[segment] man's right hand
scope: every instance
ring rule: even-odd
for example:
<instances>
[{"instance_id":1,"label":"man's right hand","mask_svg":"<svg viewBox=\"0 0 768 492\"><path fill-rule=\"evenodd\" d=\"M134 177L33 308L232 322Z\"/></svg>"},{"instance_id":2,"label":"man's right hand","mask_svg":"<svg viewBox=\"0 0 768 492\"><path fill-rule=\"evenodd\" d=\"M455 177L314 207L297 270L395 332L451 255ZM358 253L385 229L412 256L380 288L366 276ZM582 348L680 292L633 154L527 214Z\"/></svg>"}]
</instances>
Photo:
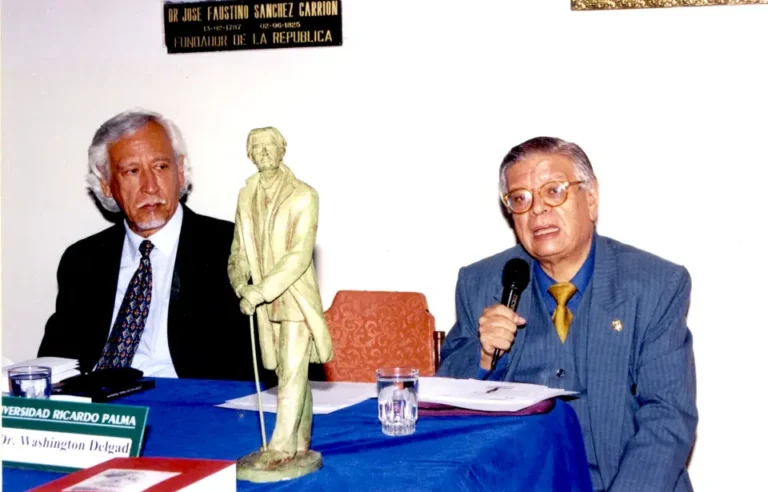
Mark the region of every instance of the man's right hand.
<instances>
[{"instance_id":1,"label":"man's right hand","mask_svg":"<svg viewBox=\"0 0 768 492\"><path fill-rule=\"evenodd\" d=\"M264 299L260 291L254 286L250 285L246 285L238 289L237 293L242 298L246 299L254 306L258 306L266 301Z\"/></svg>"},{"instance_id":2,"label":"man's right hand","mask_svg":"<svg viewBox=\"0 0 768 492\"><path fill-rule=\"evenodd\" d=\"M526 320L507 307L501 304L497 304L486 308L480 317L478 329L481 348L481 356L480 363L482 368L486 370L490 369L494 351L498 348L503 351L509 350L515 337L518 326L524 325Z\"/></svg>"},{"instance_id":3,"label":"man's right hand","mask_svg":"<svg viewBox=\"0 0 768 492\"><path fill-rule=\"evenodd\" d=\"M240 309L242 313L246 315L251 316L253 315L255 311L255 307L247 298L243 297L240 301Z\"/></svg>"}]
</instances>

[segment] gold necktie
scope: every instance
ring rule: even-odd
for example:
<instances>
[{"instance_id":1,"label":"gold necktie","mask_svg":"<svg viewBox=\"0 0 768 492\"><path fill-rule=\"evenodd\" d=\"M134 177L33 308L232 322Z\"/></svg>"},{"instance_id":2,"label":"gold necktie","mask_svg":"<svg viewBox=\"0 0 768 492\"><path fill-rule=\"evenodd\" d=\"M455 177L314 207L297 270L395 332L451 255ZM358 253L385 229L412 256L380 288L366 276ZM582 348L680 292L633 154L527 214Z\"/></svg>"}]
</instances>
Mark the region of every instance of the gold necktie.
<instances>
[{"instance_id":1,"label":"gold necktie","mask_svg":"<svg viewBox=\"0 0 768 492\"><path fill-rule=\"evenodd\" d=\"M551 286L548 291L556 301L557 305L552 318L557 332L562 342L565 342L573 316L572 312L566 307L568 300L573 296L577 289L574 285L569 282L557 283Z\"/></svg>"}]
</instances>

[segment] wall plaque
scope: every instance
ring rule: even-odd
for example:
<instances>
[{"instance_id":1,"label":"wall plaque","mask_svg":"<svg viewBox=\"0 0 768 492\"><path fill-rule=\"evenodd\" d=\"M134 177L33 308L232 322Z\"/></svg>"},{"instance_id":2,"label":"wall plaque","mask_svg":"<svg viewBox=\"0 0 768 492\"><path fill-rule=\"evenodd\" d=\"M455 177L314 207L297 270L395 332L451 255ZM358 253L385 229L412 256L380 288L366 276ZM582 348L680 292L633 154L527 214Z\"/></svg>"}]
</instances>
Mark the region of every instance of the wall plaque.
<instances>
[{"instance_id":1,"label":"wall plaque","mask_svg":"<svg viewBox=\"0 0 768 492\"><path fill-rule=\"evenodd\" d=\"M337 46L342 44L341 0L319 0L315 1L292 1L274 2L246 1L165 2L163 8L165 31L165 41L168 53L180 53L256 49Z\"/></svg>"}]
</instances>

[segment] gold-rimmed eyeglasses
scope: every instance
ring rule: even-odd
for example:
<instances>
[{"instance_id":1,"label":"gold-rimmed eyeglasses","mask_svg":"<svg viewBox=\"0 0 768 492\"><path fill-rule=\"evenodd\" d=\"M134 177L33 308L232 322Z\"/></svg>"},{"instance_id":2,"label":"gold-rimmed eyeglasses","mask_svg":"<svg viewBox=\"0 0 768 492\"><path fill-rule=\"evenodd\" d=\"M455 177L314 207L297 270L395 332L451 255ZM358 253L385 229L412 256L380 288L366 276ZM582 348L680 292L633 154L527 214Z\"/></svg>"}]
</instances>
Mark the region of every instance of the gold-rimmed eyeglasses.
<instances>
[{"instance_id":1,"label":"gold-rimmed eyeglasses","mask_svg":"<svg viewBox=\"0 0 768 492\"><path fill-rule=\"evenodd\" d=\"M514 189L505 194L501 197L504 204L513 214L521 214L527 212L533 206L533 193L535 192L541 197L545 204L553 208L561 205L568 199L568 187L576 185L582 184L586 181L550 181L533 191L526 188L520 188Z\"/></svg>"}]
</instances>

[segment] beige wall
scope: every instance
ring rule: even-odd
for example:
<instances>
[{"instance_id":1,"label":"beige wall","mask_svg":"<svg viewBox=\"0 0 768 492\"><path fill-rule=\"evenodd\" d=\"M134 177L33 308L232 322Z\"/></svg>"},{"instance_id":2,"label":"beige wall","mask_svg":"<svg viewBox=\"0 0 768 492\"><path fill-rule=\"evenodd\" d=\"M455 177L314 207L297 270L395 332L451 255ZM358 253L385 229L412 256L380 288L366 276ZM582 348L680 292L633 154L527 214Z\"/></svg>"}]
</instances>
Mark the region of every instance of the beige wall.
<instances>
[{"instance_id":1,"label":"beige wall","mask_svg":"<svg viewBox=\"0 0 768 492\"><path fill-rule=\"evenodd\" d=\"M537 134L555 135L580 143L591 157L601 185L600 232L686 265L694 278L690 320L698 369L701 422L691 473L697 490L749 490L761 474L762 460L744 443L766 441L759 396L750 396L761 389L768 323L759 315L766 274L764 231L768 99L765 48L768 44L768 7L719 7L607 12L570 12L568 0L473 1L353 0L344 1L344 47L172 55L164 52L161 1L18 0L3 2L2 113L2 352L16 361L34 356L56 296L55 267L66 246L107 226L85 193L86 148L97 125L118 111L137 105L158 110L176 121L188 140L195 185L189 203L197 212L232 219L238 188L253 169L244 152L249 129L270 124L279 127L289 142L287 160L299 177L317 188L321 198L318 255L322 294L326 308L339 288L424 291L441 329L449 330L454 320L453 291L458 268L512 245L514 237L500 214L496 193L496 168L509 147Z\"/></svg>"}]
</instances>

